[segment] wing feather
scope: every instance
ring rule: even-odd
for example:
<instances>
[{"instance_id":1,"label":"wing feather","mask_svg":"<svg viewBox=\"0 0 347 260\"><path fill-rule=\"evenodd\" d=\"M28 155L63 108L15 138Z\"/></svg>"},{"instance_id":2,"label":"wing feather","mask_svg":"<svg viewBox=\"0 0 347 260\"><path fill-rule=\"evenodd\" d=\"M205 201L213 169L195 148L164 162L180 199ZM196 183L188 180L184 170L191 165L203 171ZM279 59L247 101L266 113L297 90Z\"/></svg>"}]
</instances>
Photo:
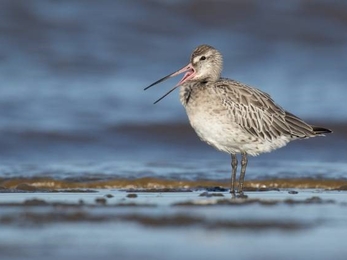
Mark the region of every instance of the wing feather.
<instances>
[{"instance_id":1,"label":"wing feather","mask_svg":"<svg viewBox=\"0 0 347 260\"><path fill-rule=\"evenodd\" d=\"M314 135L313 128L309 125L299 118L288 112L274 102L270 95L259 90L233 80L221 79L218 83L216 90L218 93L223 105L228 109L230 118L253 136L263 139L272 140L284 135L285 136L296 138L305 138Z\"/></svg>"}]
</instances>

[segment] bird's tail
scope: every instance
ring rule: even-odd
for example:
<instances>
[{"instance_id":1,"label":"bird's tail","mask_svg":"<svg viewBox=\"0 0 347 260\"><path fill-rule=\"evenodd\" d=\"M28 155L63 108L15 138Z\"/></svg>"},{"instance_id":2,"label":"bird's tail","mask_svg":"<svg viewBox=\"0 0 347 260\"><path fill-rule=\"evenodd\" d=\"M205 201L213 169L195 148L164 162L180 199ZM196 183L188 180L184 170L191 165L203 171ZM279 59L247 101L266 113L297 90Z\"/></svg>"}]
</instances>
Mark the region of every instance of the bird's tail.
<instances>
[{"instance_id":1,"label":"bird's tail","mask_svg":"<svg viewBox=\"0 0 347 260\"><path fill-rule=\"evenodd\" d=\"M290 113L286 111L285 118L286 121L288 125L293 136L299 138L307 138L317 136L321 136L327 133L333 132L329 129L308 124L301 119Z\"/></svg>"},{"instance_id":2,"label":"bird's tail","mask_svg":"<svg viewBox=\"0 0 347 260\"><path fill-rule=\"evenodd\" d=\"M315 126L311 126L313 129L314 134L317 135L323 135L327 133L332 133L332 130L326 128Z\"/></svg>"}]
</instances>

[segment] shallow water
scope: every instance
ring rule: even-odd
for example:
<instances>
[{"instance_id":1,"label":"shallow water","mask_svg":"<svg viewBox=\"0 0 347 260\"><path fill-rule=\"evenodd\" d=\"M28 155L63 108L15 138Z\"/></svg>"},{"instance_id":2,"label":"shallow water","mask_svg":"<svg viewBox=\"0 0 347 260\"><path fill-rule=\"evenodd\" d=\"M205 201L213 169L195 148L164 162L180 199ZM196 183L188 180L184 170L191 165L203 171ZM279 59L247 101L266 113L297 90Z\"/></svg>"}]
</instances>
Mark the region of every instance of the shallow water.
<instances>
[{"instance_id":1,"label":"shallow water","mask_svg":"<svg viewBox=\"0 0 347 260\"><path fill-rule=\"evenodd\" d=\"M247 200L241 199L231 200L229 193L217 193L224 197L201 198L198 192L178 193L136 193L137 198L128 198L128 193L103 189L97 193L61 193L56 195L40 193L30 195L18 194L2 197L0 217L0 239L1 243L0 250L3 259L95 259L101 257L108 259L120 258L125 259L134 259L140 257L147 257L151 259L209 259L213 257L234 257L240 259L306 259L313 256L317 259L344 259L346 252L344 240L347 226L346 217L347 209L346 192L323 192L308 190L299 190L297 194L291 195L287 191L251 192ZM101 204L95 201L101 198L106 201Z\"/></svg>"}]
</instances>

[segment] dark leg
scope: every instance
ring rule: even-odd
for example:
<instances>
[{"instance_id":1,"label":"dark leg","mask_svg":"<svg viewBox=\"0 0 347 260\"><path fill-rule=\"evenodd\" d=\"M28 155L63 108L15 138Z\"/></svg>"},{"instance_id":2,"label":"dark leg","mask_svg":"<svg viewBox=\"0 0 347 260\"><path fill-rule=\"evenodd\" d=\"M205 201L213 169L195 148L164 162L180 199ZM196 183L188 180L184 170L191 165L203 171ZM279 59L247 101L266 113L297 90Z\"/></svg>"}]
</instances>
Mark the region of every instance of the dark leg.
<instances>
[{"instance_id":1,"label":"dark leg","mask_svg":"<svg viewBox=\"0 0 347 260\"><path fill-rule=\"evenodd\" d=\"M231 154L231 164L232 168L231 177L231 182L230 193L235 194L235 188L236 174L238 162L237 157L235 154Z\"/></svg>"},{"instance_id":2,"label":"dark leg","mask_svg":"<svg viewBox=\"0 0 347 260\"><path fill-rule=\"evenodd\" d=\"M239 179L238 192L241 195L243 195L243 187L244 181L246 170L247 165L248 161L247 155L246 153L242 153L241 167L241 171Z\"/></svg>"}]
</instances>

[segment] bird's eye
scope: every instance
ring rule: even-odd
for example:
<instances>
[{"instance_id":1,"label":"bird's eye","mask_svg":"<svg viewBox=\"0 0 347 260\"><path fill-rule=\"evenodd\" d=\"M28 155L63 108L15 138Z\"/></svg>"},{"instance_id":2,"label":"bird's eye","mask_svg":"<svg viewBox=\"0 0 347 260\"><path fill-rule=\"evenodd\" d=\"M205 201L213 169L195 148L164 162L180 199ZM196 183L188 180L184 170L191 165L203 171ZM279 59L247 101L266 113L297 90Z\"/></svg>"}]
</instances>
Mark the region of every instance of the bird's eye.
<instances>
[{"instance_id":1,"label":"bird's eye","mask_svg":"<svg viewBox=\"0 0 347 260\"><path fill-rule=\"evenodd\" d=\"M206 58L207 57L203 56L199 59L202 60L206 60Z\"/></svg>"}]
</instances>

